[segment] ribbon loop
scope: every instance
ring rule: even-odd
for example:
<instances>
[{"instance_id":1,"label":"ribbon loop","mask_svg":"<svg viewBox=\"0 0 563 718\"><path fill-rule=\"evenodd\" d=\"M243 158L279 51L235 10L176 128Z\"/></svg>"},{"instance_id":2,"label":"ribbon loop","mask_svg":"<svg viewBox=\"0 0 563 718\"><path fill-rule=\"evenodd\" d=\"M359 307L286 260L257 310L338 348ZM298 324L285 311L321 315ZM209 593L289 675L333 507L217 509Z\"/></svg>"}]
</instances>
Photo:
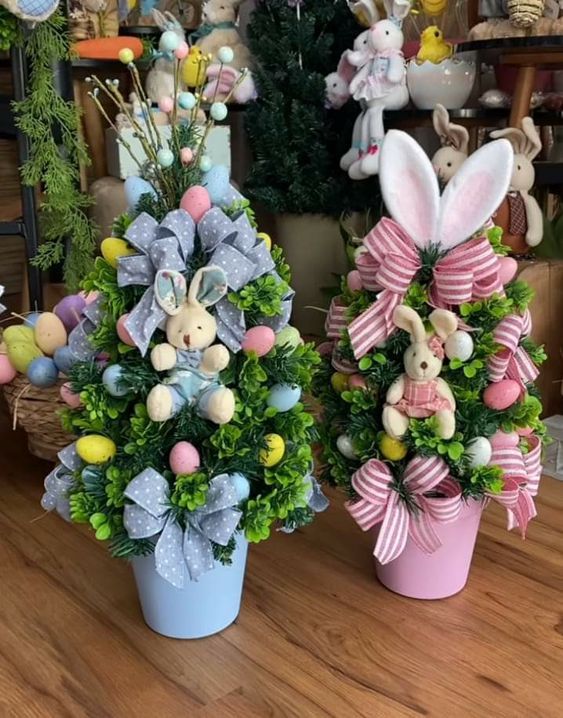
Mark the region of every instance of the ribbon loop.
<instances>
[{"instance_id":1,"label":"ribbon loop","mask_svg":"<svg viewBox=\"0 0 563 718\"><path fill-rule=\"evenodd\" d=\"M525 350L520 344L520 340L529 330L529 314L525 316L515 315L507 316L498 324L493 333L494 341L503 348L490 358L488 364L488 374L491 381L498 382L505 378L513 379L521 385L521 390L525 391L525 384L535 381L539 373L537 368Z\"/></svg>"}]
</instances>

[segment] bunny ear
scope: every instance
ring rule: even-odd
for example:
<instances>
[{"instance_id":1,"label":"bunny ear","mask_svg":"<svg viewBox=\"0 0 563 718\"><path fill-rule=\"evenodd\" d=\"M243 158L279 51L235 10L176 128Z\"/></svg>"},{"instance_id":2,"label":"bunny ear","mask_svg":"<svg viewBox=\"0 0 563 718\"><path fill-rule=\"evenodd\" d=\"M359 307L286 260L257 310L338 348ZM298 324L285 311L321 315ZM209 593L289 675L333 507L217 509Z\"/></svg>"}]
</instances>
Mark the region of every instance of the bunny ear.
<instances>
[{"instance_id":1,"label":"bunny ear","mask_svg":"<svg viewBox=\"0 0 563 718\"><path fill-rule=\"evenodd\" d=\"M337 66L337 74L345 80L345 82L349 84L357 71L357 68L353 66L350 62L348 58L349 54L353 51L349 50L345 50L341 56Z\"/></svg>"},{"instance_id":2,"label":"bunny ear","mask_svg":"<svg viewBox=\"0 0 563 718\"><path fill-rule=\"evenodd\" d=\"M501 203L507 193L512 174L513 154L510 143L506 140L497 140L482 147L469 157L448 183L441 199L439 220L435 238L438 245L444 249L451 249L473 236L490 218Z\"/></svg>"},{"instance_id":3,"label":"bunny ear","mask_svg":"<svg viewBox=\"0 0 563 718\"><path fill-rule=\"evenodd\" d=\"M422 320L417 312L407 305L398 305L393 312L393 322L397 327L406 331L411 335L411 342L421 342L426 340L426 331Z\"/></svg>"},{"instance_id":4,"label":"bunny ear","mask_svg":"<svg viewBox=\"0 0 563 718\"><path fill-rule=\"evenodd\" d=\"M523 132L526 138L525 149L524 155L531 161L538 155L542 148L542 144L541 139L534 125L533 119L530 117L524 117L521 122Z\"/></svg>"},{"instance_id":5,"label":"bunny ear","mask_svg":"<svg viewBox=\"0 0 563 718\"><path fill-rule=\"evenodd\" d=\"M381 151L379 175L382 195L387 209L392 217L409 234L416 246L423 248L429 244L434 235L437 223L440 202L438 181L431 163L423 150L415 140L402 131L391 130L386 134Z\"/></svg>"},{"instance_id":6,"label":"bunny ear","mask_svg":"<svg viewBox=\"0 0 563 718\"><path fill-rule=\"evenodd\" d=\"M197 271L190 285L188 296L188 303L193 304L198 304L205 307L211 306L217 303L227 292L227 279L225 273L221 268L214 266L208 266Z\"/></svg>"},{"instance_id":7,"label":"bunny ear","mask_svg":"<svg viewBox=\"0 0 563 718\"><path fill-rule=\"evenodd\" d=\"M159 270L156 275L154 286L155 297L158 304L168 315L173 316L177 315L180 311L186 299L187 289L186 280L180 272L169 270Z\"/></svg>"},{"instance_id":8,"label":"bunny ear","mask_svg":"<svg viewBox=\"0 0 563 718\"><path fill-rule=\"evenodd\" d=\"M447 138L449 126L449 114L446 108L440 104L436 104L432 116L433 126L436 133L440 138L442 145Z\"/></svg>"},{"instance_id":9,"label":"bunny ear","mask_svg":"<svg viewBox=\"0 0 563 718\"><path fill-rule=\"evenodd\" d=\"M441 339L445 340L458 329L458 318L453 312L442 309L435 309L429 316L429 320L436 333Z\"/></svg>"}]
</instances>

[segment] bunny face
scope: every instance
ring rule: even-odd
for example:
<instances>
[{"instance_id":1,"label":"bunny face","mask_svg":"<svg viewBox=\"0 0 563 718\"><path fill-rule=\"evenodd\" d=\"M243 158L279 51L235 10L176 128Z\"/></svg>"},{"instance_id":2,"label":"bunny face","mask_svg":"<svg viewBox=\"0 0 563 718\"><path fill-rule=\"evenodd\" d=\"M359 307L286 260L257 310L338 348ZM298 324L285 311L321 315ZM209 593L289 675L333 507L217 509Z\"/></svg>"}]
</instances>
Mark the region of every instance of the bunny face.
<instances>
[{"instance_id":1,"label":"bunny face","mask_svg":"<svg viewBox=\"0 0 563 718\"><path fill-rule=\"evenodd\" d=\"M336 72L333 72L326 76L325 80L326 90L326 98L329 106L335 109L339 109L347 102L350 97L350 93L348 87L348 82Z\"/></svg>"},{"instance_id":2,"label":"bunny face","mask_svg":"<svg viewBox=\"0 0 563 718\"><path fill-rule=\"evenodd\" d=\"M368 39L369 48L374 52L380 52L384 50L390 49L401 50L404 38L402 31L396 23L390 20L382 20L370 29Z\"/></svg>"},{"instance_id":3,"label":"bunny face","mask_svg":"<svg viewBox=\"0 0 563 718\"><path fill-rule=\"evenodd\" d=\"M512 176L510 183L510 189L516 191L522 191L527 192L533 187L535 179L535 171L532 162L523 154L515 154Z\"/></svg>"},{"instance_id":4,"label":"bunny face","mask_svg":"<svg viewBox=\"0 0 563 718\"><path fill-rule=\"evenodd\" d=\"M439 376L442 368L442 360L427 346L426 339L421 342L417 342L411 339L414 343L406 350L404 357L404 364L406 372L411 379L418 381L429 381Z\"/></svg>"},{"instance_id":5,"label":"bunny face","mask_svg":"<svg viewBox=\"0 0 563 718\"><path fill-rule=\"evenodd\" d=\"M463 163L467 158L466 154L457 150L452 147L441 147L434 155L432 159L432 164L438 177L443 183L447 183L460 168Z\"/></svg>"},{"instance_id":6,"label":"bunny face","mask_svg":"<svg viewBox=\"0 0 563 718\"><path fill-rule=\"evenodd\" d=\"M155 283L155 294L157 302L169 316L166 325L167 341L177 349L188 350L202 350L210 346L216 338L217 330L216 319L205 309L214 304L226 294L227 286L224 271L217 267L207 267L197 271L188 290L185 279L181 273L169 270L158 271Z\"/></svg>"},{"instance_id":7,"label":"bunny face","mask_svg":"<svg viewBox=\"0 0 563 718\"><path fill-rule=\"evenodd\" d=\"M241 4L240 0L207 0L203 6L202 11L202 19L203 23L211 24L215 24L223 22L234 22L236 19L236 9Z\"/></svg>"}]
</instances>

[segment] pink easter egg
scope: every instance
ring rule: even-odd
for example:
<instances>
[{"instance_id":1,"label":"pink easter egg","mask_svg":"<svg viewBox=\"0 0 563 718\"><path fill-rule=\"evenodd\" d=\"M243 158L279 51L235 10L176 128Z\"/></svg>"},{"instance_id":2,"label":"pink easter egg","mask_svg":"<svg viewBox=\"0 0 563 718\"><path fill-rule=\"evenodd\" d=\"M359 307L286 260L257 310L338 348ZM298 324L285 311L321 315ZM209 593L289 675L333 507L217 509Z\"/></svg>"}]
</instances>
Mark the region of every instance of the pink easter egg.
<instances>
[{"instance_id":1,"label":"pink easter egg","mask_svg":"<svg viewBox=\"0 0 563 718\"><path fill-rule=\"evenodd\" d=\"M169 456L169 462L171 470L177 475L193 474L200 468L200 456L198 450L190 442L182 441L176 444L172 449Z\"/></svg>"},{"instance_id":2,"label":"pink easter egg","mask_svg":"<svg viewBox=\"0 0 563 718\"><path fill-rule=\"evenodd\" d=\"M518 262L512 257L499 257L499 278L503 286L509 283L513 279L516 274L518 267Z\"/></svg>"},{"instance_id":3,"label":"pink easter egg","mask_svg":"<svg viewBox=\"0 0 563 718\"><path fill-rule=\"evenodd\" d=\"M512 448L517 446L519 442L519 435L515 432L506 432L499 430L489 438L490 443L494 449Z\"/></svg>"},{"instance_id":4,"label":"pink easter egg","mask_svg":"<svg viewBox=\"0 0 563 718\"><path fill-rule=\"evenodd\" d=\"M6 354L0 354L0 385L8 384L17 376L17 372L10 363L8 358Z\"/></svg>"},{"instance_id":5,"label":"pink easter egg","mask_svg":"<svg viewBox=\"0 0 563 718\"><path fill-rule=\"evenodd\" d=\"M176 58L180 60L184 59L188 54L189 50L189 48L186 42L182 41L178 46L174 52Z\"/></svg>"},{"instance_id":6,"label":"pink easter egg","mask_svg":"<svg viewBox=\"0 0 563 718\"><path fill-rule=\"evenodd\" d=\"M98 292L96 291L92 291L87 293L83 291L79 292L79 296L83 298L87 306L88 305L89 305L95 301L98 297Z\"/></svg>"},{"instance_id":7,"label":"pink easter egg","mask_svg":"<svg viewBox=\"0 0 563 718\"><path fill-rule=\"evenodd\" d=\"M161 111L165 113L171 113L174 107L174 103L171 97L163 96L158 101L158 106Z\"/></svg>"},{"instance_id":8,"label":"pink easter egg","mask_svg":"<svg viewBox=\"0 0 563 718\"><path fill-rule=\"evenodd\" d=\"M192 149L188 147L185 147L180 149L180 159L183 164L188 165L192 162L194 154Z\"/></svg>"},{"instance_id":9,"label":"pink easter egg","mask_svg":"<svg viewBox=\"0 0 563 718\"><path fill-rule=\"evenodd\" d=\"M203 186L191 186L184 194L180 202L180 207L189 213L192 218L197 224L203 217L211 208L211 200L208 192Z\"/></svg>"},{"instance_id":10,"label":"pink easter egg","mask_svg":"<svg viewBox=\"0 0 563 718\"><path fill-rule=\"evenodd\" d=\"M534 432L534 429L531 427L522 427L517 429L517 432L519 436L523 437L527 437L531 436Z\"/></svg>"},{"instance_id":11,"label":"pink easter egg","mask_svg":"<svg viewBox=\"0 0 563 718\"><path fill-rule=\"evenodd\" d=\"M121 342L129 346L136 346L135 343L125 325L125 324L130 314L123 314L118 320L116 324L116 330L119 338Z\"/></svg>"},{"instance_id":12,"label":"pink easter egg","mask_svg":"<svg viewBox=\"0 0 563 718\"><path fill-rule=\"evenodd\" d=\"M364 377L359 374L352 374L348 380L348 384L351 389L366 389L367 385Z\"/></svg>"},{"instance_id":13,"label":"pink easter egg","mask_svg":"<svg viewBox=\"0 0 563 718\"><path fill-rule=\"evenodd\" d=\"M483 402L488 408L499 411L504 410L513 405L519 398L521 391L521 387L515 380L509 379L505 379L498 382L490 384L483 392Z\"/></svg>"},{"instance_id":14,"label":"pink easter egg","mask_svg":"<svg viewBox=\"0 0 563 718\"><path fill-rule=\"evenodd\" d=\"M264 326L257 326L248 330L245 335L242 342L242 348L245 353L254 352L260 357L266 355L273 348L275 341L275 333L270 327Z\"/></svg>"},{"instance_id":15,"label":"pink easter egg","mask_svg":"<svg viewBox=\"0 0 563 718\"><path fill-rule=\"evenodd\" d=\"M325 357L332 356L333 350L334 350L334 346L333 342L326 341L317 346L317 350L320 355Z\"/></svg>"},{"instance_id":16,"label":"pink easter egg","mask_svg":"<svg viewBox=\"0 0 563 718\"><path fill-rule=\"evenodd\" d=\"M362 279L359 270L353 270L348 273L347 278L347 286L350 291L360 291L363 287Z\"/></svg>"},{"instance_id":17,"label":"pink easter egg","mask_svg":"<svg viewBox=\"0 0 563 718\"><path fill-rule=\"evenodd\" d=\"M62 399L70 408L75 409L81 406L81 400L79 394L74 393L71 389L69 382L63 384L60 388L60 395Z\"/></svg>"}]
</instances>

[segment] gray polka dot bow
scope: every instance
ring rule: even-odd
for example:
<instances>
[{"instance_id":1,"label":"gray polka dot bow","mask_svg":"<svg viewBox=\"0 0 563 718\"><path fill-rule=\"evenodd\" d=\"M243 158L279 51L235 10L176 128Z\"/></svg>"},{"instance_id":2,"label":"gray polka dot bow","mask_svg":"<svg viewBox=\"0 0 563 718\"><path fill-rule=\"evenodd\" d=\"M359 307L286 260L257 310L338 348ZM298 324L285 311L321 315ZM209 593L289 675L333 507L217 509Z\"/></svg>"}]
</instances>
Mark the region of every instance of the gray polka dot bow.
<instances>
[{"instance_id":1,"label":"gray polka dot bow","mask_svg":"<svg viewBox=\"0 0 563 718\"><path fill-rule=\"evenodd\" d=\"M328 507L330 502L323 492L320 484L311 473L304 478L304 483L307 488L307 506L316 513L324 512ZM290 525L286 525L278 529L285 533L294 533L295 527Z\"/></svg>"},{"instance_id":2,"label":"gray polka dot bow","mask_svg":"<svg viewBox=\"0 0 563 718\"><path fill-rule=\"evenodd\" d=\"M49 473L44 482L45 492L41 499L41 505L44 510L49 511L56 510L59 515L67 521L70 521L70 510L68 494L73 485L74 481L73 472L82 469L83 463L78 455L76 449L76 443L72 443L57 454L61 463L55 467L55 469Z\"/></svg>"},{"instance_id":3,"label":"gray polka dot bow","mask_svg":"<svg viewBox=\"0 0 563 718\"><path fill-rule=\"evenodd\" d=\"M98 353L92 346L88 338L99 325L102 319L104 311L103 307L104 299L103 295L99 295L94 301L86 305L82 311L84 317L81 321L70 333L68 339L68 345L72 353L77 360L87 361L95 357Z\"/></svg>"},{"instance_id":4,"label":"gray polka dot bow","mask_svg":"<svg viewBox=\"0 0 563 718\"><path fill-rule=\"evenodd\" d=\"M177 588L183 588L187 580L196 580L204 573L214 568L212 541L223 546L228 544L238 525L242 512L235 508L238 502L236 485L231 475L221 474L210 480L206 505L196 510L184 512L185 530L177 521L170 508L170 487L168 481L154 469L148 467L127 485L124 494L134 503L124 506L124 526L130 538L135 539L149 538L159 534L155 548L155 559L156 569L160 576Z\"/></svg>"}]
</instances>

